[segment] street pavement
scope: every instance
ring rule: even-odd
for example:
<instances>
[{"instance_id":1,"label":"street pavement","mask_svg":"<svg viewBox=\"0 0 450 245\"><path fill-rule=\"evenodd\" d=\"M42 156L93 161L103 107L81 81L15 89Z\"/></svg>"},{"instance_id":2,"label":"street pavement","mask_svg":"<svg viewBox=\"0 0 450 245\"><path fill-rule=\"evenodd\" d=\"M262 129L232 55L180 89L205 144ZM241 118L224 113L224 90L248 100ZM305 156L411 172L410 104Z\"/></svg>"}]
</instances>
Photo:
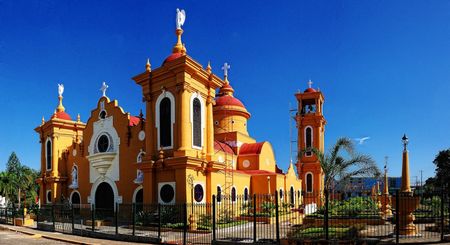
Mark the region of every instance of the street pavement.
<instances>
[{"instance_id":1,"label":"street pavement","mask_svg":"<svg viewBox=\"0 0 450 245\"><path fill-rule=\"evenodd\" d=\"M17 232L6 230L0 230L0 245L7 244L25 244L30 245L59 244L70 244L68 243L51 240L44 238L38 235L29 235Z\"/></svg>"}]
</instances>

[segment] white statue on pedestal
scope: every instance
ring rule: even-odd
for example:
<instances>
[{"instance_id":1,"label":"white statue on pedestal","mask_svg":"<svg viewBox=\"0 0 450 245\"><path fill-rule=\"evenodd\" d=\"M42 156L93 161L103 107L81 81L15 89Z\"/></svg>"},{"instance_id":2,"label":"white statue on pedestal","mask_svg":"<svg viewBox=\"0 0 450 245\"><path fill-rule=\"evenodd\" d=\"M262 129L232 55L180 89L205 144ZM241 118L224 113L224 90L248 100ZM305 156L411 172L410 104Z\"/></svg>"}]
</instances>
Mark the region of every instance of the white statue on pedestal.
<instances>
[{"instance_id":1,"label":"white statue on pedestal","mask_svg":"<svg viewBox=\"0 0 450 245\"><path fill-rule=\"evenodd\" d=\"M72 189L77 189L78 187L78 174L77 167L75 166L73 166L71 175L72 179L72 182L70 186L68 187Z\"/></svg>"},{"instance_id":2,"label":"white statue on pedestal","mask_svg":"<svg viewBox=\"0 0 450 245\"><path fill-rule=\"evenodd\" d=\"M144 176L142 171L141 170L137 170L137 176L135 180L134 181L135 184L142 184L143 182Z\"/></svg>"}]
</instances>

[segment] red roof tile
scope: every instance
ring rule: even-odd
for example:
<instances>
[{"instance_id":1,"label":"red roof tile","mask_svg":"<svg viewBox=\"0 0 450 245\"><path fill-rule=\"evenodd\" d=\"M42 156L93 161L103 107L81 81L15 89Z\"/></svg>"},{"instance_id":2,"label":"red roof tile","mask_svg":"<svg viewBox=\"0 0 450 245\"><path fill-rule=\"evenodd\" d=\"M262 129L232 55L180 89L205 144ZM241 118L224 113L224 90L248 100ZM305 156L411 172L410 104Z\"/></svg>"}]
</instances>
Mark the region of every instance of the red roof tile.
<instances>
[{"instance_id":1,"label":"red roof tile","mask_svg":"<svg viewBox=\"0 0 450 245\"><path fill-rule=\"evenodd\" d=\"M140 120L140 118L135 116L130 116L130 119L129 126L135 126L139 124Z\"/></svg>"},{"instance_id":2,"label":"red roof tile","mask_svg":"<svg viewBox=\"0 0 450 245\"><path fill-rule=\"evenodd\" d=\"M239 154L241 155L252 154L260 154L261 152L261 150L265 142L261 142L257 143L245 143L241 146Z\"/></svg>"},{"instance_id":3,"label":"red roof tile","mask_svg":"<svg viewBox=\"0 0 450 245\"><path fill-rule=\"evenodd\" d=\"M172 61L183 56L183 54L179 53L173 53L167 57L164 61L163 64L166 64L164 63Z\"/></svg>"},{"instance_id":4,"label":"red roof tile","mask_svg":"<svg viewBox=\"0 0 450 245\"><path fill-rule=\"evenodd\" d=\"M226 152L227 153L234 154L234 153L233 149L227 144L216 140L214 142L214 149L220 151Z\"/></svg>"},{"instance_id":5,"label":"red roof tile","mask_svg":"<svg viewBox=\"0 0 450 245\"><path fill-rule=\"evenodd\" d=\"M241 101L234 97L228 95L224 95L224 96L217 97L215 100L216 103L215 106L236 106L245 107Z\"/></svg>"},{"instance_id":6,"label":"red roof tile","mask_svg":"<svg viewBox=\"0 0 450 245\"><path fill-rule=\"evenodd\" d=\"M312 88L308 88L303 92L305 93L316 92L316 90Z\"/></svg>"},{"instance_id":7,"label":"red roof tile","mask_svg":"<svg viewBox=\"0 0 450 245\"><path fill-rule=\"evenodd\" d=\"M51 119L52 118L56 118L66 120L72 120L69 114L63 111L59 111L61 112L56 112L56 114L52 115Z\"/></svg>"}]
</instances>

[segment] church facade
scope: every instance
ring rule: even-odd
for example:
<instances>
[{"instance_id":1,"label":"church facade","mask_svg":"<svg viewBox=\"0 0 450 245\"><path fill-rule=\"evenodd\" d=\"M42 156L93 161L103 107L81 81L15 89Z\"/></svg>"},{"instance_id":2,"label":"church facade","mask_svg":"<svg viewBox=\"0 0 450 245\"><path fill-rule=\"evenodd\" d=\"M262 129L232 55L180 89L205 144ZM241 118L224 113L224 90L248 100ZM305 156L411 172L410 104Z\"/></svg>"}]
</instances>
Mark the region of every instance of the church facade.
<instances>
[{"instance_id":1,"label":"church facade","mask_svg":"<svg viewBox=\"0 0 450 245\"><path fill-rule=\"evenodd\" d=\"M154 69L147 63L144 71L131 79L142 88L142 98L145 103L145 110L135 117L122 109L117 101L107 97L107 85L103 83L103 93L92 110L86 122L82 122L79 115L75 118L68 114L63 104L63 85L59 85L59 104L49 120L42 119L42 123L34 129L39 135L41 146L41 176L37 181L41 187L39 195L41 204L57 203L67 200L75 204L93 204L101 208L115 208L114 203L156 203L169 204L186 202L191 203L212 203L212 195L229 197L232 202L240 194L245 199L254 194L272 194L278 191L282 201L300 205L299 192L318 188L322 185L320 164L308 153L298 159L296 172L292 163L285 173L277 167L272 146L268 141L258 141L250 136L246 126L251 115L241 101L234 96L234 91L228 79L229 66L225 63L223 79L213 74L209 63L205 68L187 54L181 39L183 31L178 24L176 31L177 41L171 53L158 68ZM315 108L313 113L299 114L296 121L299 130L300 148L313 146L323 150L324 121L322 111L323 97L321 93L313 89L296 95L299 102L299 110ZM302 178L306 179L308 183L302 183Z\"/></svg>"}]
</instances>

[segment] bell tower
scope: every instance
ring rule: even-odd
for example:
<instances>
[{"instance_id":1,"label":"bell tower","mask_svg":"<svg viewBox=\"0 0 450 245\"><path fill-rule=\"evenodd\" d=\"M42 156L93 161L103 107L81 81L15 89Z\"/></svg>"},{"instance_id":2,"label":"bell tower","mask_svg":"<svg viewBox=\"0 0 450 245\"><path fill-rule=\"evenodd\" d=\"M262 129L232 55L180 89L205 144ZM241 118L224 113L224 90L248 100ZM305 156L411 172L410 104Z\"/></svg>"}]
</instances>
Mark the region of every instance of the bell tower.
<instances>
[{"instance_id":1,"label":"bell tower","mask_svg":"<svg viewBox=\"0 0 450 245\"><path fill-rule=\"evenodd\" d=\"M304 190L306 194L318 196L323 191L324 179L324 174L317 156L313 153L312 149L316 149L322 152L324 151L324 134L326 121L323 115L323 107L324 97L320 90L312 89L312 81L308 81L308 88L303 93L301 92L295 94L298 104L298 112L296 118L298 133L298 139L297 141L299 153L297 163L297 169L299 176L302 180L302 190Z\"/></svg>"}]
</instances>

